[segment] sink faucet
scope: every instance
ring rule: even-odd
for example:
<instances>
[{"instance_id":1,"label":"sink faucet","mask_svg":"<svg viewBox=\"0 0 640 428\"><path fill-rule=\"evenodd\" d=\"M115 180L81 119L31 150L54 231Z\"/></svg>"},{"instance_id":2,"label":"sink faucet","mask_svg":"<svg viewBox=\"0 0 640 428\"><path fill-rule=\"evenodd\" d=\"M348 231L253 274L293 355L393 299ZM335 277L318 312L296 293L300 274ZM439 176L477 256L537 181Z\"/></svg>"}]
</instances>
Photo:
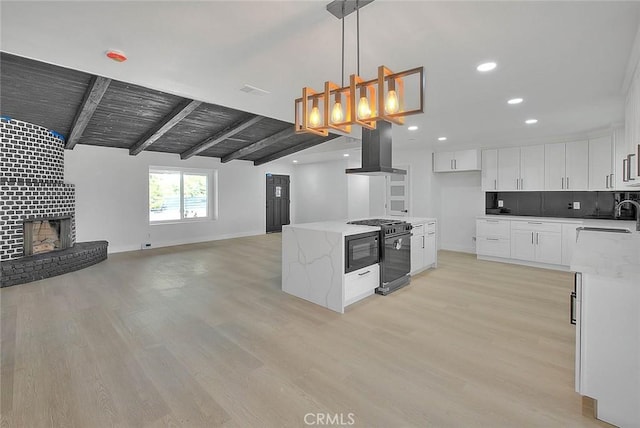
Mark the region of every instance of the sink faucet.
<instances>
[{"instance_id":1,"label":"sink faucet","mask_svg":"<svg viewBox=\"0 0 640 428\"><path fill-rule=\"evenodd\" d=\"M616 206L615 210L617 214L617 216L620 216L621 212L621 206L626 203L630 203L636 207L636 215L637 219L636 224L636 230L640 232L640 203L637 202L632 200L624 200L619 203Z\"/></svg>"}]
</instances>

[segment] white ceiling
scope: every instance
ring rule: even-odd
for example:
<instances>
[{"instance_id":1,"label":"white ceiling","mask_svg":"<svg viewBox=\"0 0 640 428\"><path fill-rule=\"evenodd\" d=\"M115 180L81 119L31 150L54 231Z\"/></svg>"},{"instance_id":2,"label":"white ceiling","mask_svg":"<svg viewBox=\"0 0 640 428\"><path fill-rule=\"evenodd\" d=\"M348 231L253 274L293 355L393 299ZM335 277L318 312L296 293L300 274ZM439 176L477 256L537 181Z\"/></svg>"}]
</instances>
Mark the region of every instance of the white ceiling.
<instances>
[{"instance_id":1,"label":"white ceiling","mask_svg":"<svg viewBox=\"0 0 640 428\"><path fill-rule=\"evenodd\" d=\"M498 146L588 132L623 120L623 84L640 17L640 2L473 2L393 1L377 0L361 10L361 76L372 79L381 63L396 71L425 65L427 87L425 114L408 118L407 123L421 127L416 133L394 126L395 148L429 146L443 151L451 147ZM321 89L325 80L340 81L340 21L324 10L328 1L237 1L181 2L1 1L1 49L8 52L185 96L293 122L293 100L300 96L303 85ZM346 18L346 76L355 72L355 13ZM103 57L106 49L124 50L130 59L121 65ZM477 63L492 59L498 63L496 71L482 75L475 70ZM239 91L246 83L272 92L259 97ZM520 106L507 106L506 100L517 95L526 98ZM540 120L537 125L527 126L522 122L531 116ZM437 143L437 136L447 135L447 143Z\"/></svg>"}]
</instances>

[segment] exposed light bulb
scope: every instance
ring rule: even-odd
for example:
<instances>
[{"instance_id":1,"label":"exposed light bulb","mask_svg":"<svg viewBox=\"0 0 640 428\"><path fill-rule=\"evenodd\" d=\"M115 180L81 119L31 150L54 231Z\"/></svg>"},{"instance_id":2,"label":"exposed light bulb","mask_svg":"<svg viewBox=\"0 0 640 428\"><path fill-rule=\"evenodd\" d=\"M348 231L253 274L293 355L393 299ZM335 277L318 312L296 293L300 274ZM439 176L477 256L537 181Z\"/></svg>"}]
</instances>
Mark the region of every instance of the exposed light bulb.
<instances>
[{"instance_id":1,"label":"exposed light bulb","mask_svg":"<svg viewBox=\"0 0 640 428\"><path fill-rule=\"evenodd\" d=\"M320 112L318 107L318 103L317 99L313 99L313 106L309 116L309 122L312 128L313 127L317 127L321 124L321 119Z\"/></svg>"},{"instance_id":2,"label":"exposed light bulb","mask_svg":"<svg viewBox=\"0 0 640 428\"><path fill-rule=\"evenodd\" d=\"M385 105L385 111L390 114L398 113L399 108L399 102L397 94L395 90L395 80L391 79L389 82L389 89Z\"/></svg>"},{"instance_id":3,"label":"exposed light bulb","mask_svg":"<svg viewBox=\"0 0 640 428\"><path fill-rule=\"evenodd\" d=\"M398 98L396 92L397 91L391 90L388 94L385 107L386 112L390 114L397 113L399 109L399 105Z\"/></svg>"},{"instance_id":4,"label":"exposed light bulb","mask_svg":"<svg viewBox=\"0 0 640 428\"><path fill-rule=\"evenodd\" d=\"M332 109L331 118L332 123L340 123L344 121L344 114L341 102L341 98L339 93L336 93L335 103Z\"/></svg>"},{"instance_id":5,"label":"exposed light bulb","mask_svg":"<svg viewBox=\"0 0 640 428\"><path fill-rule=\"evenodd\" d=\"M360 94L360 99L358 105L358 119L366 119L370 117L372 112L369 103L366 92L366 87L361 87Z\"/></svg>"}]
</instances>

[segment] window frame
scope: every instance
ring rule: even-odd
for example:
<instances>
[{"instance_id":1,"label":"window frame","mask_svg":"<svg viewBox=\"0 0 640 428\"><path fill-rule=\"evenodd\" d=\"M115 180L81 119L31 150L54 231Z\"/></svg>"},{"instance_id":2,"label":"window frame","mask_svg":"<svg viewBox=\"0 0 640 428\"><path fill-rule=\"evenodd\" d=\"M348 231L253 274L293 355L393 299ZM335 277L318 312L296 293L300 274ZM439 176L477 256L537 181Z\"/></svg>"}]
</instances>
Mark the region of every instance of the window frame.
<instances>
[{"instance_id":1,"label":"window frame","mask_svg":"<svg viewBox=\"0 0 640 428\"><path fill-rule=\"evenodd\" d=\"M150 226L156 225L177 224L184 224L202 222L217 220L217 170L198 168L188 168L150 165L148 168L147 179L147 219ZM153 173L180 173L180 188L179 192L180 206L180 219L160 220L151 220L150 211L150 175ZM203 217L196 217L184 218L184 174L189 175L205 175L207 178L207 216Z\"/></svg>"}]
</instances>

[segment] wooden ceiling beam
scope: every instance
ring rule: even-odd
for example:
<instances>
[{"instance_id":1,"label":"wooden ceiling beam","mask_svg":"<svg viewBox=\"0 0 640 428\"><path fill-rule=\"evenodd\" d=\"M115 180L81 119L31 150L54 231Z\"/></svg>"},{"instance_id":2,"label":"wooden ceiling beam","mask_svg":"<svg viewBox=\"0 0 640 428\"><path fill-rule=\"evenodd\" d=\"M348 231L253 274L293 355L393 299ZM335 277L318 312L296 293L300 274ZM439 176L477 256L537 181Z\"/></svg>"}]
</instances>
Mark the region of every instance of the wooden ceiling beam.
<instances>
[{"instance_id":1,"label":"wooden ceiling beam","mask_svg":"<svg viewBox=\"0 0 640 428\"><path fill-rule=\"evenodd\" d=\"M181 159L187 159L220 143L249 127L253 126L264 118L263 116L253 116L253 117L239 121L227 127L220 132L206 139L180 154Z\"/></svg>"},{"instance_id":2,"label":"wooden ceiling beam","mask_svg":"<svg viewBox=\"0 0 640 428\"><path fill-rule=\"evenodd\" d=\"M203 102L191 100L185 100L177 106L155 126L142 138L129 148L130 155L137 155L148 148L167 132L200 106Z\"/></svg>"},{"instance_id":3,"label":"wooden ceiling beam","mask_svg":"<svg viewBox=\"0 0 640 428\"><path fill-rule=\"evenodd\" d=\"M335 134L329 134L329 137L318 137L314 136L307 140L301 143L294 146L275 153L269 155L254 161L254 166L258 166L306 149L320 144L326 142L339 136Z\"/></svg>"},{"instance_id":4,"label":"wooden ceiling beam","mask_svg":"<svg viewBox=\"0 0 640 428\"><path fill-rule=\"evenodd\" d=\"M295 133L294 127L290 126L285 129L265 138L229 154L221 158L221 162L225 163L235 159L238 159L270 146Z\"/></svg>"},{"instance_id":5,"label":"wooden ceiling beam","mask_svg":"<svg viewBox=\"0 0 640 428\"><path fill-rule=\"evenodd\" d=\"M82 102L74 118L65 147L67 149L73 149L81 137L89 122L111 82L111 79L99 76L92 76L91 80L84 95Z\"/></svg>"}]
</instances>

